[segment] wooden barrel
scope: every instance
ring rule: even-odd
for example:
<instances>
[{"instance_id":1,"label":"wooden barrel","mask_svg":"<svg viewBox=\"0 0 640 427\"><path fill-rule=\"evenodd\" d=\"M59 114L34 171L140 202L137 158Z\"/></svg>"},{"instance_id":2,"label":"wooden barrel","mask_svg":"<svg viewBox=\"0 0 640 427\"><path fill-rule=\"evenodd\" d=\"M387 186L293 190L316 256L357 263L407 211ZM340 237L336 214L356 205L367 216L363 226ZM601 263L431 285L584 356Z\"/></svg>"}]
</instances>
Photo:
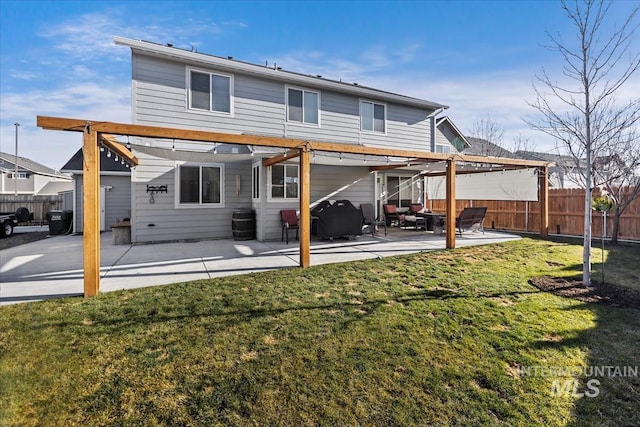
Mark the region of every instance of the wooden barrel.
<instances>
[{"instance_id":1,"label":"wooden barrel","mask_svg":"<svg viewBox=\"0 0 640 427\"><path fill-rule=\"evenodd\" d=\"M255 239L255 212L252 210L235 210L232 215L232 226L233 238L238 241L245 240L251 240Z\"/></svg>"}]
</instances>

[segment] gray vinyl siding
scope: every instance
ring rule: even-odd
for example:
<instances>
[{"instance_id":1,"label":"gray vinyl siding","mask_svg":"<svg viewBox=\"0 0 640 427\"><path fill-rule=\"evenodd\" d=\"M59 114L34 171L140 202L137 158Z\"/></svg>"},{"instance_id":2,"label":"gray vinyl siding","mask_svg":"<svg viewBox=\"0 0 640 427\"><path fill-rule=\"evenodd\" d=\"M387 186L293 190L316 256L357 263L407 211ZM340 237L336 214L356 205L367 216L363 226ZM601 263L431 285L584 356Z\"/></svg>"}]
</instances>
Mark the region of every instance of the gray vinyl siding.
<instances>
[{"instance_id":1,"label":"gray vinyl siding","mask_svg":"<svg viewBox=\"0 0 640 427\"><path fill-rule=\"evenodd\" d=\"M348 200L358 209L361 203L374 203L374 176L367 167L347 167L320 165L311 165L310 175L311 195L311 205L329 196L328 200ZM262 228L258 238L266 241L281 240L280 209L292 209L299 210L299 201L297 200L283 202L275 201L266 202L267 198L267 187L263 186L262 208L260 212ZM347 187L337 193L330 195L343 187ZM262 174L266 180L267 173Z\"/></svg>"},{"instance_id":2,"label":"gray vinyl siding","mask_svg":"<svg viewBox=\"0 0 640 427\"><path fill-rule=\"evenodd\" d=\"M303 138L343 143L395 148L429 150L430 120L426 118L431 111L392 103L386 103L386 134L379 134L360 131L360 98L331 91L319 91L312 87L303 87L320 93L320 126L306 125L286 121L285 83L249 75L233 73L233 106L231 115L194 111L187 109L187 65L149 56L133 54L133 98L134 102L133 119L135 123L168 126L176 126L232 133L244 133ZM195 69L213 72L217 71L193 65ZM227 70L219 72L230 74Z\"/></svg>"},{"instance_id":3,"label":"gray vinyl siding","mask_svg":"<svg viewBox=\"0 0 640 427\"><path fill-rule=\"evenodd\" d=\"M319 92L320 98L319 127L286 121L285 82L272 80L254 75L235 73L149 56L134 52L133 59L132 119L134 123L222 132L278 136L383 147L429 150L430 121L427 117L431 110L417 108L386 102L386 134L360 132L360 97L304 86L295 87ZM257 240L279 240L281 236L280 209L300 209L298 200L282 202L268 200L268 169L261 168L261 196L258 201L251 198L251 162L227 163L225 167L225 208L176 209L175 203L174 161L139 153L140 164L133 173L132 243L159 241L232 238L231 219L234 210L252 208L256 211ZM311 203L344 186L349 186L331 199L348 199L357 207L362 203L374 203L374 180L367 167L314 166L311 170ZM216 72L233 76L232 114L222 114L188 110L187 99L187 65L197 70ZM154 204L149 204L149 194L145 191L147 185L168 185L169 192L156 194ZM241 195L235 196L235 175L241 175ZM186 147L185 143L176 142L176 147Z\"/></svg>"},{"instance_id":4,"label":"gray vinyl siding","mask_svg":"<svg viewBox=\"0 0 640 427\"><path fill-rule=\"evenodd\" d=\"M35 182L35 175L29 172L27 179L19 179L9 178L9 174L14 172L3 172L2 175L3 186L2 187L2 192L5 194L13 194L15 191L16 181L19 194L34 194ZM19 173L25 171L19 170Z\"/></svg>"},{"instance_id":5,"label":"gray vinyl siding","mask_svg":"<svg viewBox=\"0 0 640 427\"><path fill-rule=\"evenodd\" d=\"M121 176L101 175L100 180L101 187L112 186L111 190L105 192L105 231L111 231L110 227L125 218L131 217L131 180L130 176ZM75 197L74 228L75 232L83 232L83 175L76 175L74 181Z\"/></svg>"},{"instance_id":6,"label":"gray vinyl siding","mask_svg":"<svg viewBox=\"0 0 640 427\"><path fill-rule=\"evenodd\" d=\"M233 210L251 208L251 163L247 161L224 164L224 207L180 208L175 207L176 190L174 161L141 154L138 156L145 168L138 166L133 175L133 201L134 211L132 215L132 243L232 238L231 225ZM154 194L154 204L150 200L150 195L147 191L147 185L157 186L166 185L169 192ZM240 194L236 195L236 175L240 175Z\"/></svg>"}]
</instances>

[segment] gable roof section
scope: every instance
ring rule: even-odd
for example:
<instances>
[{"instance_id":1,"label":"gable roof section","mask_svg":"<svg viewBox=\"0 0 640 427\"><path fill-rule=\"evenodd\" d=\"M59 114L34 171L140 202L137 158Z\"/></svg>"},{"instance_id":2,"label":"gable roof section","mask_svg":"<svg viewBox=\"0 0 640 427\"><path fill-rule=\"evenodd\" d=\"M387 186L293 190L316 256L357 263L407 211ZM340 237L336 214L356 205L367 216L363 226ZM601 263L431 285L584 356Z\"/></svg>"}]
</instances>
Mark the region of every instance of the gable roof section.
<instances>
[{"instance_id":1,"label":"gable roof section","mask_svg":"<svg viewBox=\"0 0 640 427\"><path fill-rule=\"evenodd\" d=\"M55 170L46 166L24 157L18 156L17 161L18 168L23 171L28 171L38 175L50 176L64 179L69 177L59 173ZM13 172L16 164L16 156L8 153L0 152L0 169L4 172ZM10 166L6 164L10 162Z\"/></svg>"},{"instance_id":2,"label":"gable roof section","mask_svg":"<svg viewBox=\"0 0 640 427\"><path fill-rule=\"evenodd\" d=\"M114 158L108 158L106 150L100 152L100 172L117 172L123 174L131 174L130 169L118 162L114 162ZM70 172L76 174L83 174L83 156L82 149L79 149L64 165L61 170L65 172Z\"/></svg>"},{"instance_id":3,"label":"gable roof section","mask_svg":"<svg viewBox=\"0 0 640 427\"><path fill-rule=\"evenodd\" d=\"M497 157L514 158L518 158L513 153L495 144L490 142L485 139L473 137L466 137L467 141L471 144L469 147L463 150L463 153L469 155L473 155Z\"/></svg>"},{"instance_id":4,"label":"gable roof section","mask_svg":"<svg viewBox=\"0 0 640 427\"><path fill-rule=\"evenodd\" d=\"M448 116L444 116L437 119L436 123L436 127L445 126L449 126L452 131L457 135L455 139L452 144L458 151L462 152L466 148L471 146L467 139L460 131L451 120Z\"/></svg>"},{"instance_id":5,"label":"gable roof section","mask_svg":"<svg viewBox=\"0 0 640 427\"><path fill-rule=\"evenodd\" d=\"M194 52L169 45L164 45L146 41L129 39L116 36L113 41L118 45L127 46L131 48L133 52L159 57L167 58L185 63L205 66L211 66L232 73L239 73L255 75L266 78L292 84L304 85L309 87L336 91L342 93L347 93L352 95L433 110L441 108L450 108L446 105L359 85L355 83L348 83L300 73L284 70L279 67L274 68L198 52Z\"/></svg>"}]
</instances>

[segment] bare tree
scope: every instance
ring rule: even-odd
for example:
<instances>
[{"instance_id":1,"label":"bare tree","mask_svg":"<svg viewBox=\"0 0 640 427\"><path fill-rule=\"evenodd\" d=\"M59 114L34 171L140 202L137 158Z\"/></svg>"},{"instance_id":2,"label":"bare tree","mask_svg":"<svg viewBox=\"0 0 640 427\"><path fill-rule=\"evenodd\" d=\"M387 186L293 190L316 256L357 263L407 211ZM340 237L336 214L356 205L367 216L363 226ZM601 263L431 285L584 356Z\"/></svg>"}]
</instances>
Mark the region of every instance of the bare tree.
<instances>
[{"instance_id":1,"label":"bare tree","mask_svg":"<svg viewBox=\"0 0 640 427\"><path fill-rule=\"evenodd\" d=\"M526 136L519 132L513 139L510 149L511 152L516 153L520 151L523 152L531 152L535 151L535 144L531 141L530 137Z\"/></svg>"},{"instance_id":2,"label":"bare tree","mask_svg":"<svg viewBox=\"0 0 640 427\"><path fill-rule=\"evenodd\" d=\"M566 41L560 33L554 35L548 34L550 42L548 49L560 54L563 60L562 73L566 82L559 82L550 76L544 68L536 76L537 82L534 86L537 96L535 101L529 104L543 116L537 121L527 121L531 127L551 135L565 148L575 161L586 185L584 208L585 212L582 286L591 285L591 207L592 191L596 184L593 172L595 165L594 160L606 152L610 140L616 140L616 136L637 124L639 112L640 99L634 99L623 105L616 104L614 96L640 67L640 54L630 54L634 33L638 26L634 21L639 6L634 8L622 25L608 32L605 28L605 19L612 3L592 0L576 1L569 4L563 0L561 7L575 30L574 38ZM587 167L578 167L582 161Z\"/></svg>"},{"instance_id":3,"label":"bare tree","mask_svg":"<svg viewBox=\"0 0 640 427\"><path fill-rule=\"evenodd\" d=\"M485 119L476 120L473 124L471 135L474 138L486 141L490 144L484 144L477 140L478 146L474 151L475 154L486 156L504 157L504 152L502 149L504 135L504 131L502 127L499 123L492 119L489 114Z\"/></svg>"}]
</instances>

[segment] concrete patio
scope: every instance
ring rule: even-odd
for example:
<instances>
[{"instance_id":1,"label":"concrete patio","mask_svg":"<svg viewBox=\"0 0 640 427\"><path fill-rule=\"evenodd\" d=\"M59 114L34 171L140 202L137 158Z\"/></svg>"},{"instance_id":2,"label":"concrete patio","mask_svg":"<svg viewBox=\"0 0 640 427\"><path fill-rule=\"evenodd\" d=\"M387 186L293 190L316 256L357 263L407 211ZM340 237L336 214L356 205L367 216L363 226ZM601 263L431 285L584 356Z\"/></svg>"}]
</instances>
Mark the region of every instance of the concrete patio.
<instances>
[{"instance_id":1,"label":"concrete patio","mask_svg":"<svg viewBox=\"0 0 640 427\"><path fill-rule=\"evenodd\" d=\"M134 245L115 245L110 231L101 234L101 292L167 284L223 276L294 267L299 265L299 245L295 240L288 243L270 242L222 240ZM83 240L81 235L52 236L53 237L0 251L0 305L79 295L83 295ZM311 240L311 265L353 261L427 251L445 249L445 237L422 231L390 229L387 238L383 234L359 236L356 240L337 239L332 241ZM487 230L484 234L479 232L467 232L455 239L457 247L489 244L519 239L517 235Z\"/></svg>"}]
</instances>

